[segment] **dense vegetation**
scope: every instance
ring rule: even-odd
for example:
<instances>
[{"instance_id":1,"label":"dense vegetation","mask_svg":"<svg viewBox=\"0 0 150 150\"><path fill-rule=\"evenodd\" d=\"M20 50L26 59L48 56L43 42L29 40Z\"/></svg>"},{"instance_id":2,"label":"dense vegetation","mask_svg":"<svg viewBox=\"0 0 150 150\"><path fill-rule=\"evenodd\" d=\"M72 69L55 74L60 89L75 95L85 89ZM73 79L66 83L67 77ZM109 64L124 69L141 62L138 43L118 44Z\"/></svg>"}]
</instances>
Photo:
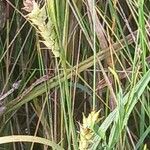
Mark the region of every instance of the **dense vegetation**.
<instances>
[{"instance_id":1,"label":"dense vegetation","mask_svg":"<svg viewBox=\"0 0 150 150\"><path fill-rule=\"evenodd\" d=\"M149 37L150 29L149 20L150 0L71 0L40 0L36 1L32 0L1 0L0 3L0 103L0 149L15 150L41 149L90 150L130 150L135 149L146 150L150 148L150 96L149 92L150 70L150 46Z\"/></svg>"}]
</instances>

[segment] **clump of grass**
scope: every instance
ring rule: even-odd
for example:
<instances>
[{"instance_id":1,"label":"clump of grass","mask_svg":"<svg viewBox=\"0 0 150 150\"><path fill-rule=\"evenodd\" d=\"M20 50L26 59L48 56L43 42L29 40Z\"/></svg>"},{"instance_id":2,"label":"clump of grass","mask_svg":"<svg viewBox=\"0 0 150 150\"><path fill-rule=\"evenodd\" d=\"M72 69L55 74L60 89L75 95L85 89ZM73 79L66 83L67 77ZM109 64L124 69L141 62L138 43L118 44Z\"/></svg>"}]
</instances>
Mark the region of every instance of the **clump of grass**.
<instances>
[{"instance_id":1,"label":"clump of grass","mask_svg":"<svg viewBox=\"0 0 150 150\"><path fill-rule=\"evenodd\" d=\"M1 135L10 135L19 134L16 136L0 137L1 144L20 141L18 144L5 144L5 149L17 149L36 149L47 149L46 145L52 146L53 148L73 150L108 150L113 149L117 150L132 149L146 149L150 146L148 142L150 129L149 106L149 88L150 74L149 67L150 59L149 42L147 34L150 30L145 23L149 12L148 1L141 0L135 1L127 1L121 0L115 1L81 1L41 0L43 4L36 2L40 0L25 0L24 4L27 15L25 16L20 12L22 5L22 1L16 0L14 1L6 0L14 10L14 14L10 20L7 19L6 27L3 33L7 32L6 36L2 35L0 42L0 68L1 92L0 99L4 99L5 103L0 106L0 117L2 117L0 124L0 131ZM21 80L21 86L14 92L4 98L3 93L7 93L16 80ZM111 57L112 64L110 69L105 65L106 59ZM92 109L94 110L86 117L83 115L83 121L81 121L80 115L85 114ZM81 122L79 135L77 132L76 122ZM104 116L104 120L99 123L100 119L99 115L100 111L96 112L95 110L101 110L101 116ZM100 37L103 33L107 43L106 46L102 46L104 39ZM21 24L25 17L31 24ZM38 139L38 143L45 144L39 148L34 139ZM41 42L46 46L48 50L42 50ZM22 144L21 141L28 142L35 142L35 144ZM35 135L33 136L22 136L20 139L20 134ZM48 144L40 141L42 136ZM99 30L101 25L103 26L102 33ZM35 30L40 36L35 37ZM25 32L21 32L24 25ZM30 26L29 34L25 34L28 30ZM32 33L32 27L36 28ZM116 102L113 109L113 101ZM7 142L1 141L7 138ZM132 23L137 25L133 28ZM18 141L13 141L16 137Z\"/></svg>"}]
</instances>

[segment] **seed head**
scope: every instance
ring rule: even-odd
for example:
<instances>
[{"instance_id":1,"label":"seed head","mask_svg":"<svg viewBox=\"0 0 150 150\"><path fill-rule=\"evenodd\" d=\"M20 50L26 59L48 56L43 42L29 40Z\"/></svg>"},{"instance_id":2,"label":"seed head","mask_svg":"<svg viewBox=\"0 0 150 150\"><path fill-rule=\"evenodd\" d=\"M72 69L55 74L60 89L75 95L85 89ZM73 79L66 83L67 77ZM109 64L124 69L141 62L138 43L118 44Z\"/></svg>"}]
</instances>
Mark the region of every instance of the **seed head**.
<instances>
[{"instance_id":1,"label":"seed head","mask_svg":"<svg viewBox=\"0 0 150 150\"><path fill-rule=\"evenodd\" d=\"M92 139L94 138L94 134L93 129L94 125L98 123L100 119L99 116L99 112L101 111L96 112L94 109L88 116L87 119L83 113L83 123L84 124L80 125L80 134L79 149L82 150L88 150L90 146L92 143Z\"/></svg>"}]
</instances>

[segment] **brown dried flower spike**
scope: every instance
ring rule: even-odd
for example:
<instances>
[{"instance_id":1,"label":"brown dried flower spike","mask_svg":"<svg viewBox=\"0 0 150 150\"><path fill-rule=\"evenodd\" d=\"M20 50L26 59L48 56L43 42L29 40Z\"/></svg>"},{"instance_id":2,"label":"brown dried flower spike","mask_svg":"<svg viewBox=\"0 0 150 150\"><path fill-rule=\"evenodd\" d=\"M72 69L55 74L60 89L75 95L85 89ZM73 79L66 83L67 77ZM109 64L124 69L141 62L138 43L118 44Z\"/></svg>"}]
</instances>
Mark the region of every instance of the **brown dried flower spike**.
<instances>
[{"instance_id":1,"label":"brown dried flower spike","mask_svg":"<svg viewBox=\"0 0 150 150\"><path fill-rule=\"evenodd\" d=\"M35 2L35 0L24 0L23 2L24 8L21 8L24 10L28 12L31 12L33 9L33 5Z\"/></svg>"}]
</instances>

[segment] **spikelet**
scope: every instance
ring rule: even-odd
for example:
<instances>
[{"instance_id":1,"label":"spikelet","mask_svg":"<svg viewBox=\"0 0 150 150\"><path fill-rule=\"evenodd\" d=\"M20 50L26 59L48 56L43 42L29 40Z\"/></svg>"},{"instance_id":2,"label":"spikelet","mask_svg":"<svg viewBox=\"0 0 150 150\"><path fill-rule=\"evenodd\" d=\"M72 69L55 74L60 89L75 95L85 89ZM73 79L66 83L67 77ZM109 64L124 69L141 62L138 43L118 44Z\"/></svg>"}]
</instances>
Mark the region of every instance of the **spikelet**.
<instances>
[{"instance_id":1,"label":"spikelet","mask_svg":"<svg viewBox=\"0 0 150 150\"><path fill-rule=\"evenodd\" d=\"M97 124L100 120L99 115L100 111L97 112L93 110L88 116L87 119L83 113L83 123L84 124L80 125L80 133L79 148L81 150L88 150L93 143L92 144L92 140L94 137L94 133L92 129L96 123Z\"/></svg>"},{"instance_id":2,"label":"spikelet","mask_svg":"<svg viewBox=\"0 0 150 150\"><path fill-rule=\"evenodd\" d=\"M53 24L50 18L51 17L47 17L46 9L46 5L43 5L41 9L39 5L39 4L33 0L27 0L25 1L24 2L24 6L26 7L22 8L27 11L28 12L30 12L27 14L27 18L31 21L33 25L37 27L38 34L39 32L43 39L42 43L43 42L47 47L47 48L51 49L55 57L59 57L60 55L59 51L58 42L54 39L56 39L56 33L53 27Z\"/></svg>"}]
</instances>

